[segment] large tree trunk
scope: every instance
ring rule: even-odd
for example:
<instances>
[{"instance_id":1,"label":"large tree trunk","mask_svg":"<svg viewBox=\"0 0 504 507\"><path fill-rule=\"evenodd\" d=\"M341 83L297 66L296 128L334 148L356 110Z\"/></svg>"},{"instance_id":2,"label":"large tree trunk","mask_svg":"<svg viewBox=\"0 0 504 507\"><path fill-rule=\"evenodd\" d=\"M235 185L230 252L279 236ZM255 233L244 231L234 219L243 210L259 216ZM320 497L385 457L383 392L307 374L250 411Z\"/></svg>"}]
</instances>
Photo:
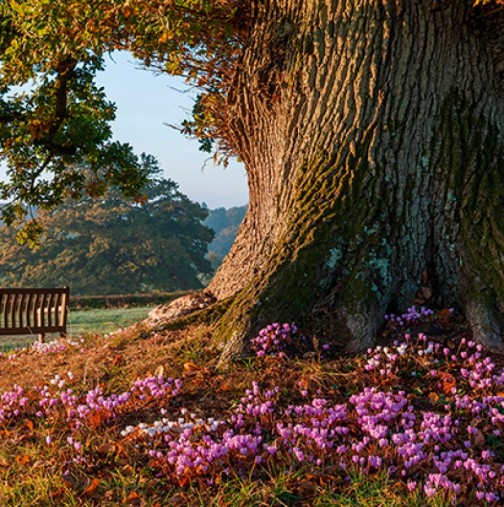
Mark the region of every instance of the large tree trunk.
<instances>
[{"instance_id":1,"label":"large tree trunk","mask_svg":"<svg viewBox=\"0 0 504 507\"><path fill-rule=\"evenodd\" d=\"M435 303L456 306L465 312L476 338L490 346L501 346L504 311L504 99L491 56L463 0L419 0L260 0L252 2L252 40L244 53L229 102L236 146L247 167L251 204L234 246L208 288L219 298L235 297L222 323L225 358L240 353L246 338L272 320L293 320L354 350L370 345L387 309L404 309L422 286L430 285Z\"/></svg>"}]
</instances>

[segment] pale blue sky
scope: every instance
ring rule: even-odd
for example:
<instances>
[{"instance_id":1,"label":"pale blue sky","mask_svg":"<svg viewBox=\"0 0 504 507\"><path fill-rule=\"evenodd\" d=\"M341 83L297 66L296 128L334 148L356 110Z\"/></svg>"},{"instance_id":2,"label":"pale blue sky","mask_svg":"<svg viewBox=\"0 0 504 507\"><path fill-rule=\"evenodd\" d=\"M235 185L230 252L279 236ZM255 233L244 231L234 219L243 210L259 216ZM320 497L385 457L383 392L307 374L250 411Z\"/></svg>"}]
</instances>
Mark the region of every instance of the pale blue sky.
<instances>
[{"instance_id":1,"label":"pale blue sky","mask_svg":"<svg viewBox=\"0 0 504 507\"><path fill-rule=\"evenodd\" d=\"M195 201L207 203L210 208L238 206L248 203L248 193L245 172L242 164L232 161L227 168L215 166L210 159L202 171L202 167L210 154L199 152L197 140L187 139L176 130L164 124L180 124L192 107L194 92L188 91L181 93L184 89L188 90L182 79L164 75L156 75L139 67L129 54L114 54L113 60L107 59L107 70L98 76L98 84L104 87L108 98L117 104L117 118L113 125L114 137L118 140L130 143L137 153L145 152L155 156L163 169L165 176L177 182L181 191Z\"/></svg>"},{"instance_id":2,"label":"pale blue sky","mask_svg":"<svg viewBox=\"0 0 504 507\"><path fill-rule=\"evenodd\" d=\"M108 98L117 105L116 119L112 126L115 139L132 145L137 154L144 152L155 156L159 162L165 176L177 182L181 191L194 201L205 202L210 208L240 206L248 202L247 182L243 165L232 160L227 168L215 166L210 159L203 168L209 154L198 151L199 144L196 140L188 139L166 124L180 124L191 110L195 93L187 87L182 79L166 75L156 75L139 67L127 53L115 53L113 59L106 58L106 70L98 75L98 84L104 87ZM4 168L0 166L0 177L5 177Z\"/></svg>"}]
</instances>

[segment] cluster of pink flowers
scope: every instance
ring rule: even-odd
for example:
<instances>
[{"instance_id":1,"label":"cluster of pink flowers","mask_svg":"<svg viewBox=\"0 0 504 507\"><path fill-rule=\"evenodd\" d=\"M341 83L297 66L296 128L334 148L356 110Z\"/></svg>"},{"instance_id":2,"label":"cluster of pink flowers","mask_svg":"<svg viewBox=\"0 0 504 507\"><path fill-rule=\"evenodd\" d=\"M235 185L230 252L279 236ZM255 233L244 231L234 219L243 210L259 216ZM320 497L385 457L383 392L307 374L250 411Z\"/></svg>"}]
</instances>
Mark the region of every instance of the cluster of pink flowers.
<instances>
[{"instance_id":1,"label":"cluster of pink flowers","mask_svg":"<svg viewBox=\"0 0 504 507\"><path fill-rule=\"evenodd\" d=\"M385 315L385 320L389 322L394 327L403 327L409 324L424 320L435 315L435 312L431 309L424 307L417 308L415 305L407 309L406 313L401 315L389 314ZM450 312L454 312L451 309Z\"/></svg>"},{"instance_id":2,"label":"cluster of pink flowers","mask_svg":"<svg viewBox=\"0 0 504 507\"><path fill-rule=\"evenodd\" d=\"M47 342L41 342L37 341L32 344L31 349L34 352L42 354L48 354L62 352L72 347L76 347L80 345L78 342L70 339L63 338Z\"/></svg>"},{"instance_id":3,"label":"cluster of pink flowers","mask_svg":"<svg viewBox=\"0 0 504 507\"><path fill-rule=\"evenodd\" d=\"M286 357L286 348L294 343L293 339L298 331L297 326L294 324L285 323L281 324L277 323L273 323L259 331L258 336L251 340L253 350L255 350L258 357L269 355L281 357Z\"/></svg>"},{"instance_id":4,"label":"cluster of pink flowers","mask_svg":"<svg viewBox=\"0 0 504 507\"><path fill-rule=\"evenodd\" d=\"M387 348L377 348L370 351L364 370L382 379L383 388L364 386L345 400L325 396L321 390L311 393L303 388L300 394L306 402L288 405L288 396L277 386L263 390L255 381L225 420L216 421L182 413L180 418L172 420L166 417L147 426L129 427L126 433L145 450L158 472L176 481L197 477L211 483L220 475L232 473L246 474L272 463L292 469L307 464L316 467L330 467L344 475L355 469L368 474L384 469L392 478L404 481L410 491L422 490L426 496L445 495L455 503L463 499L473 502L499 503L504 487L504 463L496 450L504 430L504 398L499 393L504 389L504 371L498 371L491 359L482 356L481 347L465 340L453 354L421 333L415 340L410 337ZM424 379L427 391L442 394L436 407L422 408L427 392L419 395L400 387L402 377L405 385L414 376ZM443 371L450 369L461 374L461 386L449 386Z\"/></svg>"},{"instance_id":5,"label":"cluster of pink flowers","mask_svg":"<svg viewBox=\"0 0 504 507\"><path fill-rule=\"evenodd\" d=\"M0 352L0 358L12 361L21 357L26 353L45 354L56 354L72 348L82 347L84 340L81 336L78 340L67 338L61 338L46 342L35 341L35 342L28 346L12 348L6 352Z\"/></svg>"},{"instance_id":6,"label":"cluster of pink flowers","mask_svg":"<svg viewBox=\"0 0 504 507\"><path fill-rule=\"evenodd\" d=\"M83 393L79 393L70 385L74 379L74 375L69 371L64 378L57 374L48 384L30 389L24 389L16 384L10 391L4 392L0 398L0 425L9 427L28 419L43 421L52 420L64 420L70 434L67 438L67 442L72 450L82 452L82 445L78 438L78 431L85 426L94 426L116 418L122 413L127 412L129 408L139 406L154 399L163 399L167 400L179 394L181 383L180 379L166 378L159 376L154 376L136 380L130 390L117 394L113 393L108 395L104 394L100 386ZM52 440L49 436L45 443L51 444ZM77 458L77 462L82 462L82 458Z\"/></svg>"},{"instance_id":7,"label":"cluster of pink flowers","mask_svg":"<svg viewBox=\"0 0 504 507\"><path fill-rule=\"evenodd\" d=\"M0 424L4 424L7 421L20 416L30 400L25 395L24 391L19 385L14 385L12 389L3 393L0 398Z\"/></svg>"},{"instance_id":8,"label":"cluster of pink flowers","mask_svg":"<svg viewBox=\"0 0 504 507\"><path fill-rule=\"evenodd\" d=\"M84 392L78 390L73 373L57 375L46 385L28 390L16 386L0 395L0 425L6 428L22 425L24 420L40 421L40 428L59 426L69 429L57 443L66 445L76 464L87 462L90 456L89 441L81 431L115 420L115 425L125 428L117 436L134 444L134 452L142 453L159 475L182 484L194 479L212 484L223 476L235 475L250 476L277 466L291 472L308 465L313 469L321 468L346 479L354 471L369 474L384 471L394 480L403 482L411 492L423 492L425 496L443 495L455 504L497 504L504 500L504 465L502 451L504 443L504 369L499 369L490 357L485 357L481 345L465 340L445 346L421 333L414 338L407 334L387 347L377 346L352 363L358 374L343 390L324 388L332 381L321 383L299 382L299 392L287 392L278 385L262 386L256 381L229 410L227 417L220 419L198 415L180 407L180 399L168 406L182 392L180 379L152 376L135 381L127 391L107 394L100 385ZM267 354L289 356L300 338L295 325L275 323L263 329L252 342L259 356ZM412 310L400 322L431 318L431 312ZM132 413L143 422L124 427L119 416ZM154 400L160 411L160 419L152 421L152 411L141 410ZM45 440L47 445L55 445L50 433ZM279 361L276 366L282 368L290 363ZM331 374L328 370L324 378L328 380Z\"/></svg>"}]
</instances>

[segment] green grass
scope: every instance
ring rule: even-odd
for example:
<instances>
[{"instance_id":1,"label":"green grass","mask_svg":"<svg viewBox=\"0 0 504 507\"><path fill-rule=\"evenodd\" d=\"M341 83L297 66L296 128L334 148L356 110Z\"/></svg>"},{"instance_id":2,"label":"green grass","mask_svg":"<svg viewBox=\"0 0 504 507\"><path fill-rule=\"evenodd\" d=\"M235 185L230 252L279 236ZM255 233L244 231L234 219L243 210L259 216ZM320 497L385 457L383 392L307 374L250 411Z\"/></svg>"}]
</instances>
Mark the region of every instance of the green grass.
<instances>
[{"instance_id":1,"label":"green grass","mask_svg":"<svg viewBox=\"0 0 504 507\"><path fill-rule=\"evenodd\" d=\"M138 322L146 318L149 312L153 307L150 306L146 307L141 307L110 309L95 309L75 311L71 310L68 315L67 330L70 338L89 333L94 333L103 335ZM4 352L17 347L23 347L32 343L37 340L37 335L31 336L5 336L1 337L0 346L0 351ZM46 335L46 341L50 341L54 338L50 335Z\"/></svg>"},{"instance_id":2,"label":"green grass","mask_svg":"<svg viewBox=\"0 0 504 507\"><path fill-rule=\"evenodd\" d=\"M152 307L133 307L135 308L103 309L98 309L78 311L70 311L68 318L68 327L70 336L77 336L83 334L90 333L107 334L122 327L126 327L146 318Z\"/></svg>"}]
</instances>

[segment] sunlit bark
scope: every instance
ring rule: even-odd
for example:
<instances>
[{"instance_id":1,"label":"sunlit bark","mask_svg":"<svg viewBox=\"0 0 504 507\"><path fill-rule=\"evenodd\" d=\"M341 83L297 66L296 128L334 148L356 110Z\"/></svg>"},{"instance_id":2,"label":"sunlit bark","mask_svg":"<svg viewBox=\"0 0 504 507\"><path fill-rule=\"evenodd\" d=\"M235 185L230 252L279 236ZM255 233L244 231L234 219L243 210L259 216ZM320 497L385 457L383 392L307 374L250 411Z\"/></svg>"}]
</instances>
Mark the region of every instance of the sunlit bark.
<instances>
[{"instance_id":1,"label":"sunlit bark","mask_svg":"<svg viewBox=\"0 0 504 507\"><path fill-rule=\"evenodd\" d=\"M222 335L226 358L240 353L250 335L272 320L294 320L352 350L370 345L387 309L405 309L422 289L436 305L455 306L466 313L476 339L492 346L501 345L504 311L504 104L491 55L468 19L468 6L463 2L392 0L325 0L314 2L291 0L252 1L252 32L228 99L234 141L248 171L250 205L235 245L208 288L220 299L233 296L234 301L223 320Z\"/></svg>"}]
</instances>

